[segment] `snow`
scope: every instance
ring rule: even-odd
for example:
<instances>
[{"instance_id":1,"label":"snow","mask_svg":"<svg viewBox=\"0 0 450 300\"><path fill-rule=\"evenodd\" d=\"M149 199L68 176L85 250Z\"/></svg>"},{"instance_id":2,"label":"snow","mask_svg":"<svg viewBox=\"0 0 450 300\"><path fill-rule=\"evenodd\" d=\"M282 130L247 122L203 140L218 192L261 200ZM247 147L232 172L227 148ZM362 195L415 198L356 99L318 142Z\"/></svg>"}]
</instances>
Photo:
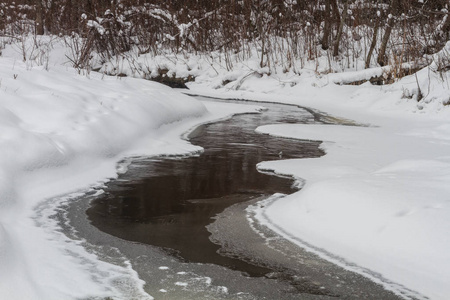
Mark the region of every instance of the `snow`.
<instances>
[{"instance_id":1,"label":"snow","mask_svg":"<svg viewBox=\"0 0 450 300\"><path fill-rule=\"evenodd\" d=\"M263 162L257 166L262 172L271 171L281 175L292 175L303 188L292 195L277 197L253 208L261 222L288 239L340 265L370 278L405 298L447 299L450 294L450 237L450 141L449 72L437 72L433 64L417 73L417 77L409 76L389 86L373 86L368 83L358 86L336 86L335 82L366 79L381 70L374 70L317 76L306 72L297 77L287 74L268 77L248 77L237 90L217 86L217 78L200 77L197 82L189 85L192 93L227 98L289 103L321 110L344 120L351 120L366 126L350 126L317 124L309 125L284 124L263 126L256 130L261 133L290 138L323 141L321 146L327 154L319 158ZM425 98L417 102L418 86Z\"/></svg>"},{"instance_id":2,"label":"snow","mask_svg":"<svg viewBox=\"0 0 450 300\"><path fill-rule=\"evenodd\" d=\"M184 286L188 286L188 283L184 282L176 282L175 285L186 287Z\"/></svg>"},{"instance_id":3,"label":"snow","mask_svg":"<svg viewBox=\"0 0 450 300\"><path fill-rule=\"evenodd\" d=\"M153 299L143 291L143 283L127 261L119 266L104 261L84 248L81 241L72 240L63 234L51 217L59 200L63 201L69 193L76 193L115 177L127 167L116 163L129 156L170 154L185 155L202 151L200 147L192 146L181 136L195 125L226 117L236 113L255 111L258 107L203 103L159 84L139 79L110 77L94 73L81 75L74 69L62 66L55 61L46 66L37 66L35 61L20 61L21 54L8 47L0 58L0 263L0 299L78 299L82 298ZM57 53L51 58L64 57L63 53ZM55 51L62 50L56 45L52 46Z\"/></svg>"},{"instance_id":4,"label":"snow","mask_svg":"<svg viewBox=\"0 0 450 300\"><path fill-rule=\"evenodd\" d=\"M160 57L150 61L145 57L141 57L142 68L152 72L162 67L179 76L196 75L196 82L189 84L190 93L229 98L288 103L310 107L366 126L321 125L269 125L256 129L261 133L293 138L324 141L321 146L327 152L322 158L264 162L258 165L259 170L293 175L304 188L290 196L269 198L265 205L254 206L260 221L295 243L345 267L369 277L404 297L446 299L450 292L450 239L448 234L450 227L450 104L449 72L439 71L440 63L450 49L449 45L434 57L431 66L388 86L373 86L368 83L358 86L338 85L350 81L366 79L384 72L382 68L336 74L317 75L317 69L308 64L298 72L275 72L269 77L267 68L260 68L258 58L235 64L233 72L207 59L195 57L174 62ZM125 171L127 164L116 164L125 157L144 155L186 155L203 151L182 138L195 125L259 108L220 103L200 102L161 85L139 79L110 77L95 73L81 74L61 63L68 51L60 44L43 39L39 43L48 45L52 55L31 58L33 53L21 53L19 46L7 46L0 58L0 269L0 299L66 299L103 297L151 299L143 290L143 283L127 262L120 267L103 261L57 230L50 217L52 209L36 211L35 207L53 198L62 199L69 193L76 193ZM138 77L123 61L124 73ZM104 64L102 71L116 68L111 64ZM126 288L118 286L115 282L125 282ZM20 61L24 54L28 61Z\"/></svg>"},{"instance_id":5,"label":"snow","mask_svg":"<svg viewBox=\"0 0 450 300\"><path fill-rule=\"evenodd\" d=\"M89 79L78 75L73 71L57 70L48 72L36 69L28 70L24 63L3 58L0 61L0 76L2 85L0 91L1 134L0 141L0 208L0 262L2 266L0 285L1 297L11 299L60 299L83 298L93 295L108 296L108 289L92 281L81 260L64 253L69 251L40 229L31 218L34 206L45 199L88 186L103 178L115 176L115 164L119 155L141 136L156 130L164 124L204 114L206 110L202 104L158 85L133 79L122 81L112 78L93 76ZM134 270L128 270L128 275L137 279ZM107 272L113 272L109 266Z\"/></svg>"},{"instance_id":6,"label":"snow","mask_svg":"<svg viewBox=\"0 0 450 300\"><path fill-rule=\"evenodd\" d=\"M380 127L376 128L324 125L275 125L262 127L258 131L285 137L327 141L324 145L327 155L319 159L309 159L292 162L261 163L258 167L265 170L275 170L283 174L292 174L307 181L305 187L299 192L271 204L265 213L267 220L271 220L290 234L365 268L384 275L390 280L420 291L434 299L443 299L450 293L447 284L450 275L445 262L450 261L450 241L448 237L450 206L448 196L450 192L450 168L449 143L432 137L410 135L417 132L413 129Z\"/></svg>"}]
</instances>

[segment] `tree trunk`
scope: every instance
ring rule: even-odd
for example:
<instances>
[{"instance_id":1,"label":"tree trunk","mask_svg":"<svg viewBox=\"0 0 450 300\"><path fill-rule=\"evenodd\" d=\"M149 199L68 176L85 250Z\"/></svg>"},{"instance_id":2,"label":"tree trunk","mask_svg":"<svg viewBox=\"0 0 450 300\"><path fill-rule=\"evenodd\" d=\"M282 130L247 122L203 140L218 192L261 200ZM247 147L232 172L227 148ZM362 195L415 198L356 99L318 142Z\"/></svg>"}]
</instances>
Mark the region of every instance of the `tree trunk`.
<instances>
[{"instance_id":1,"label":"tree trunk","mask_svg":"<svg viewBox=\"0 0 450 300\"><path fill-rule=\"evenodd\" d=\"M388 64L388 60L386 56L386 52L387 44L389 40L392 29L392 27L394 24L394 19L392 16L388 21L382 41L380 47L378 56L377 61L380 66L384 66Z\"/></svg>"},{"instance_id":2,"label":"tree trunk","mask_svg":"<svg viewBox=\"0 0 450 300\"><path fill-rule=\"evenodd\" d=\"M450 39L450 13L448 13L446 17L445 23L443 24L442 29L444 36L447 41Z\"/></svg>"},{"instance_id":3,"label":"tree trunk","mask_svg":"<svg viewBox=\"0 0 450 300\"><path fill-rule=\"evenodd\" d=\"M331 3L332 8L334 17L335 18L334 22L337 24L340 24L340 15L338 7L337 0L332 0Z\"/></svg>"},{"instance_id":4,"label":"tree trunk","mask_svg":"<svg viewBox=\"0 0 450 300\"><path fill-rule=\"evenodd\" d=\"M340 20L340 23L336 38L336 41L335 41L333 54L334 56L338 56L339 52L339 48L340 40L342 36L345 20L347 16L348 5L348 1L346 0L344 0L344 6L342 16Z\"/></svg>"},{"instance_id":5,"label":"tree trunk","mask_svg":"<svg viewBox=\"0 0 450 300\"><path fill-rule=\"evenodd\" d=\"M387 24L383 38L381 43L379 52L377 60L378 64L381 66L388 64L388 60L386 56L386 52L387 44L389 40L393 25L395 24L395 20L394 16L398 16L400 12L400 0L393 0L391 1L390 10L390 17Z\"/></svg>"},{"instance_id":6,"label":"tree trunk","mask_svg":"<svg viewBox=\"0 0 450 300\"><path fill-rule=\"evenodd\" d=\"M365 64L365 68L369 68L370 67L370 63L373 52L376 46L378 35L379 27L380 23L378 17L377 19L374 28L373 36L371 44L366 58Z\"/></svg>"},{"instance_id":7,"label":"tree trunk","mask_svg":"<svg viewBox=\"0 0 450 300\"><path fill-rule=\"evenodd\" d=\"M331 17L330 12L331 14L330 4L330 0L326 0L325 4L324 29L322 41L322 48L323 50L327 50L329 47L329 40L331 29Z\"/></svg>"},{"instance_id":8,"label":"tree trunk","mask_svg":"<svg viewBox=\"0 0 450 300\"><path fill-rule=\"evenodd\" d=\"M44 33L43 14L43 9L41 0L37 0L35 1L36 9L36 16L35 20L36 24L36 34L39 35L43 35Z\"/></svg>"}]
</instances>

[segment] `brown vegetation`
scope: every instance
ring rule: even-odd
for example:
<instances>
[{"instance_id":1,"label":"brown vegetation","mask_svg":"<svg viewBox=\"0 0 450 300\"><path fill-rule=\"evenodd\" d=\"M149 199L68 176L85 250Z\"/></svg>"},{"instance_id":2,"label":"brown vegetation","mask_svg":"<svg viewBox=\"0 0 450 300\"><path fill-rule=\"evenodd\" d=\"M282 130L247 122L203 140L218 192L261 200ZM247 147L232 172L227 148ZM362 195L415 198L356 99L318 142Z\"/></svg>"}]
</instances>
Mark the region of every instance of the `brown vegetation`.
<instances>
[{"instance_id":1,"label":"brown vegetation","mask_svg":"<svg viewBox=\"0 0 450 300\"><path fill-rule=\"evenodd\" d=\"M172 0L165 1L121 0L65 0L53 1L31 0L8 1L0 2L0 36L15 36L28 32L78 37L84 41L78 63L81 67L92 51L100 54L107 60L132 49L138 49L139 54L148 53L158 54L162 51L199 53L221 51L225 53L238 53L243 60L250 52L250 45L256 45L260 52L260 67L268 67L282 60L286 70L291 68L295 59L311 60L323 55L328 51L337 60L347 56L348 64L350 60L349 55L361 55L366 67L399 64L419 60L426 54L436 53L450 38L449 0L412 1L408 0L323 0L311 1L289 0ZM353 49L356 43L361 45L359 50Z\"/></svg>"}]
</instances>

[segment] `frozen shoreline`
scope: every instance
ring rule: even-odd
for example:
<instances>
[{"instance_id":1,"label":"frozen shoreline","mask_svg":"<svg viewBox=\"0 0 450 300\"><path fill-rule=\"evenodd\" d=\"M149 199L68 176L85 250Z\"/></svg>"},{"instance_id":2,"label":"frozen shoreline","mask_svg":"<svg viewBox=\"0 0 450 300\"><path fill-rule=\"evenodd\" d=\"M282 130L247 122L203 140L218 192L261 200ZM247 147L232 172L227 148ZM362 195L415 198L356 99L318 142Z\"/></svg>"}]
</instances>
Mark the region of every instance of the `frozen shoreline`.
<instances>
[{"instance_id":1,"label":"frozen shoreline","mask_svg":"<svg viewBox=\"0 0 450 300\"><path fill-rule=\"evenodd\" d=\"M200 102L159 84L133 78L119 79L92 73L89 79L73 70L55 66L49 72L38 68L28 69L24 63L1 57L0 62L0 77L2 81L0 92L0 128L2 132L0 139L0 261L3 267L0 276L0 297L11 299L67 299L112 296L125 299L130 297L118 290L111 289L111 285L120 275L134 278L135 287L130 289L140 292L142 297L147 297L142 291L142 283L136 278L133 270L100 263L96 267L91 266L96 256L87 252L76 242L70 242L50 224L47 228L43 227L42 220L35 219L35 206L48 199L85 189L114 177L121 171L116 164L122 158L136 155L185 154L202 151L180 137L195 125L242 112L253 111L259 107L221 106L209 106L209 110Z\"/></svg>"},{"instance_id":2,"label":"frozen shoreline","mask_svg":"<svg viewBox=\"0 0 450 300\"><path fill-rule=\"evenodd\" d=\"M223 68L216 71L203 64L195 83L190 83L191 93L217 97L287 103L309 107L372 126L365 128L310 126L268 126L258 129L264 133L293 138L324 140L324 148L328 154L319 159L284 162L261 163L258 168L272 170L306 180L305 189L263 210L274 224L314 245L424 294L432 299L444 299L450 292L446 279L450 278L450 241L448 235L450 208L449 194L450 178L450 139L449 72L436 73L430 67L388 86L336 86L342 74L317 75L312 70L302 70L301 75L290 73L267 76L249 76L248 66L258 65L254 63L238 66L232 75L234 82L222 85L231 73ZM54 43L47 69L30 61L23 63L12 46L3 49L0 61L0 241L0 296L9 299L68 299L112 295L105 282L94 282L80 259L67 255L66 244L48 232L36 226L34 207L46 199L88 187L118 174L116 162L131 155L179 154L202 151L179 137L194 125L243 111L238 106L208 107L211 113L200 103L160 85L139 79L109 77L94 73L79 75L76 70L61 65L66 50L62 44ZM412 97L419 86L425 97L419 103Z\"/></svg>"},{"instance_id":3,"label":"frozen shoreline","mask_svg":"<svg viewBox=\"0 0 450 300\"><path fill-rule=\"evenodd\" d=\"M406 78L391 87L378 87L367 84L360 87L328 85L318 88L312 83L317 79L304 78L305 83L289 88L279 86L275 80L263 79L248 81L242 90L211 89L208 82L190 85L191 93L234 99L244 99L273 102L291 103L321 110L334 116L370 125L366 127L323 125L283 125L263 126L256 130L262 133L283 137L324 141L322 148L328 153L321 158L300 160L265 162L258 165L259 169L293 176L299 180L299 184L305 184L302 190L277 201L269 206L260 209L259 213L266 215L267 219L261 218L261 222L289 239L296 238L359 266L381 274L385 279L402 285L431 299L445 299L450 292L446 283L450 275L448 267L450 243L448 236L450 205L448 198L450 175L450 128L448 124L449 108L444 106L438 111L432 107L420 108L414 100L401 99L402 89L412 83ZM412 292L409 297L421 297Z\"/></svg>"}]
</instances>

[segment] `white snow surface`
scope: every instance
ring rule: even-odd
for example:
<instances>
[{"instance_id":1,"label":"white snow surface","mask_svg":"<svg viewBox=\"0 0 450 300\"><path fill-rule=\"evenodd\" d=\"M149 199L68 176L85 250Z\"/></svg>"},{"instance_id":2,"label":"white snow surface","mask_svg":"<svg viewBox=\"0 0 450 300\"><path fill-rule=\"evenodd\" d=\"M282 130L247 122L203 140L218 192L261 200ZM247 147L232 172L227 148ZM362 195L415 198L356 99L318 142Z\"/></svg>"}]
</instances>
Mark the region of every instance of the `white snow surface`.
<instances>
[{"instance_id":1,"label":"white snow surface","mask_svg":"<svg viewBox=\"0 0 450 300\"><path fill-rule=\"evenodd\" d=\"M172 74L197 76L196 82L189 85L192 93L221 97L288 103L306 106L367 125L363 127L328 125L277 125L260 127L258 132L286 137L322 141L326 155L320 158L298 160L263 162L257 168L294 176L304 187L300 191L256 208L260 221L287 238L331 260L378 280L382 276L384 285L408 298L408 288L432 299L447 299L450 294L450 123L450 73L437 71L435 64L390 86L341 86L334 83L368 78L382 69L343 74L317 75L312 69L267 75L267 70L259 68L257 59L243 63L230 72L223 67L193 59L193 74L181 71L185 66L167 66ZM22 63L20 48L7 47L0 60L0 299L66 299L113 296L118 299L152 298L142 290L143 284L129 265L115 266L99 260L49 225L37 221L35 207L48 199L75 192L118 175L117 162L125 157L139 155L184 154L202 151L179 137L197 124L246 111L252 108L228 104L201 103L160 85L139 79L107 77L96 74L80 75L74 70L59 66L65 51L53 51L62 45L51 44L53 54ZM424 98L417 103L418 86ZM127 283L121 288L113 282ZM391 281L406 287L396 287Z\"/></svg>"},{"instance_id":2,"label":"white snow surface","mask_svg":"<svg viewBox=\"0 0 450 300\"><path fill-rule=\"evenodd\" d=\"M95 253L88 252L77 242L66 237L51 219L52 209L41 208L37 212L36 207L49 199L78 192L117 176L120 167L116 163L127 156L195 153L203 150L181 138L184 133L197 124L243 112L254 111L259 107L205 103L161 85L140 79L108 77L100 74L80 75L73 69L54 64L48 69L23 62L12 56L0 58L0 276L0 299L76 299L113 297L117 299L152 299L143 289L143 283L127 261L120 267L99 260Z\"/></svg>"},{"instance_id":3,"label":"white snow surface","mask_svg":"<svg viewBox=\"0 0 450 300\"><path fill-rule=\"evenodd\" d=\"M165 124L205 114L206 108L199 102L154 83L133 79L121 80L93 75L89 78L79 75L73 70L54 67L50 72L36 68L26 70L26 64L6 58L0 58L0 196L0 299L67 299L109 295L108 282L94 282L84 258L80 258L79 249L71 249L56 241L54 234L43 231L33 219L33 208L39 202L62 193L72 192L117 174L115 164L122 154L142 137L158 131ZM117 270L110 266L98 266L97 271L107 273L97 276L97 280L107 279L114 280L118 275L106 275ZM128 270L128 276L137 277L132 270Z\"/></svg>"},{"instance_id":4,"label":"white snow surface","mask_svg":"<svg viewBox=\"0 0 450 300\"><path fill-rule=\"evenodd\" d=\"M190 87L193 93L227 98L289 103L321 110L336 117L354 121L367 126L351 126L316 124L312 125L267 125L257 129L259 133L291 138L322 141L321 147L327 154L319 158L263 162L258 165L259 170L294 176L303 188L296 193L253 207L260 221L288 239L328 259L371 278L406 298L448 299L450 292L450 188L450 72L437 72L433 65L424 69L415 76L406 77L390 86L373 86L368 83L358 86L344 86L333 84L352 78L356 80L366 78L369 71L318 76L306 71L299 76L287 74L260 77L251 76L240 82L238 89L217 85L221 78L201 76ZM419 103L416 99L418 84L424 97Z\"/></svg>"}]
</instances>

